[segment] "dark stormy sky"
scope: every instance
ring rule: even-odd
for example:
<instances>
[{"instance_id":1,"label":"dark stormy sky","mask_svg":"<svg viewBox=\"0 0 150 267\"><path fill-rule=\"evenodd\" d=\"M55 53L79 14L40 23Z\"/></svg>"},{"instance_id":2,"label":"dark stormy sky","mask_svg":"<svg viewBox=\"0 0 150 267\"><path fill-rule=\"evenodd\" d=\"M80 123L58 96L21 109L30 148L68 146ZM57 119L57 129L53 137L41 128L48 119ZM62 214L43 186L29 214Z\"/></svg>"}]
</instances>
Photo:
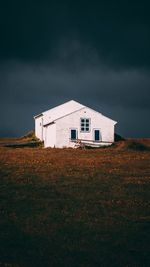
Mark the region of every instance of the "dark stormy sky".
<instances>
[{"instance_id":1,"label":"dark stormy sky","mask_svg":"<svg viewBox=\"0 0 150 267\"><path fill-rule=\"evenodd\" d=\"M124 137L149 137L150 129L150 19L150 7L149 1L112 1L87 1L70 1L44 0L8 1L1 1L0 8L0 107L1 118L0 136L19 136L34 128L33 116L63 102L73 99L93 108L119 122L115 130Z\"/></svg>"}]
</instances>

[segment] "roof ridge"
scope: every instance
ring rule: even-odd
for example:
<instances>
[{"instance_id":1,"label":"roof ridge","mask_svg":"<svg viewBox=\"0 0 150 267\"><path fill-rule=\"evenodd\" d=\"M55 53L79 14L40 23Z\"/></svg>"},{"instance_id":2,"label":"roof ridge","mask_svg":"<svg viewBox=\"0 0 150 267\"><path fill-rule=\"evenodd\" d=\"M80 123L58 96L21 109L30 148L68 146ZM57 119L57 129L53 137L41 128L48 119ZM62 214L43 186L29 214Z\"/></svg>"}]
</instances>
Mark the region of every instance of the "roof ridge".
<instances>
[{"instance_id":1,"label":"roof ridge","mask_svg":"<svg viewBox=\"0 0 150 267\"><path fill-rule=\"evenodd\" d=\"M79 102L75 100L71 99L72 100L66 101L66 102L53 107L38 114L34 116L34 119L38 117L42 116L46 113L50 111L58 108L62 106L68 104L66 103L72 102L76 103L82 106L83 107L84 106L86 105L84 105Z\"/></svg>"},{"instance_id":2,"label":"roof ridge","mask_svg":"<svg viewBox=\"0 0 150 267\"><path fill-rule=\"evenodd\" d=\"M47 112L53 109L55 109L64 105L65 105L70 102L74 102L79 104L83 106L82 104L74 100L70 100L66 102L51 108L43 112L42 113L42 114Z\"/></svg>"},{"instance_id":3,"label":"roof ridge","mask_svg":"<svg viewBox=\"0 0 150 267\"><path fill-rule=\"evenodd\" d=\"M50 122L43 125L45 127L51 124L55 123L55 121L56 121L70 115L81 110L85 108L86 107L81 107L83 108L80 108L76 110L62 116L58 118L57 118Z\"/></svg>"}]
</instances>

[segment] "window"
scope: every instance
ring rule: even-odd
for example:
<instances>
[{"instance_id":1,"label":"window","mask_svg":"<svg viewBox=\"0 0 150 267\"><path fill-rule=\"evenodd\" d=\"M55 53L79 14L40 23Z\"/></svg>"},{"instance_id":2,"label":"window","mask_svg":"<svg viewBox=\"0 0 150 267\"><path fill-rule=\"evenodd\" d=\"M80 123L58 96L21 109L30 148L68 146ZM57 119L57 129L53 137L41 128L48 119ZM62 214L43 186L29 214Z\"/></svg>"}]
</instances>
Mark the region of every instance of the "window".
<instances>
[{"instance_id":1,"label":"window","mask_svg":"<svg viewBox=\"0 0 150 267\"><path fill-rule=\"evenodd\" d=\"M81 132L89 132L90 130L90 119L88 118L81 118L80 121L80 126Z\"/></svg>"},{"instance_id":2,"label":"window","mask_svg":"<svg viewBox=\"0 0 150 267\"><path fill-rule=\"evenodd\" d=\"M76 140L77 138L77 130L75 129L71 129L71 140Z\"/></svg>"}]
</instances>

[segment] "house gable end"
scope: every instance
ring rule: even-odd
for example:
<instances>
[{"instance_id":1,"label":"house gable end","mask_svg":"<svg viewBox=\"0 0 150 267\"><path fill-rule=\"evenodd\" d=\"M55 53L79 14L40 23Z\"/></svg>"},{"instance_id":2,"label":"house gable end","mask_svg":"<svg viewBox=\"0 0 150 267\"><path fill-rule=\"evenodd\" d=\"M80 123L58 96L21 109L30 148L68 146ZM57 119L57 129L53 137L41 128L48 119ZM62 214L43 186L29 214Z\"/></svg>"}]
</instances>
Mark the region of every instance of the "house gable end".
<instances>
[{"instance_id":1,"label":"house gable end","mask_svg":"<svg viewBox=\"0 0 150 267\"><path fill-rule=\"evenodd\" d=\"M97 111L89 107L86 106L84 107L92 111L97 114L98 114L103 117L105 118L103 119L106 119L112 122L114 125L118 123L117 122L108 117Z\"/></svg>"},{"instance_id":2,"label":"house gable end","mask_svg":"<svg viewBox=\"0 0 150 267\"><path fill-rule=\"evenodd\" d=\"M113 120L106 116L105 116L99 112L92 109L86 106L84 106L84 107L80 109L70 113L55 120L55 122L62 119L62 118L67 117L71 115L80 111L81 110L88 110L92 112L92 113L96 113L98 115L102 118L109 121L110 121L114 126L117 122Z\"/></svg>"}]
</instances>

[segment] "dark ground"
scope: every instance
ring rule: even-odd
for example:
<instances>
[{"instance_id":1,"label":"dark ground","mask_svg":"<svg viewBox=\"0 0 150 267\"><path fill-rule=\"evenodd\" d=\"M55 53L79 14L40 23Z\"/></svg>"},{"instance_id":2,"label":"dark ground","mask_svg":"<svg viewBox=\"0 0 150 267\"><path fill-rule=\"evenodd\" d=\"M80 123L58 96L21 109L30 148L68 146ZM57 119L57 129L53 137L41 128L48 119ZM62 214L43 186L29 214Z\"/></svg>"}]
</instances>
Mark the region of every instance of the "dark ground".
<instances>
[{"instance_id":1,"label":"dark ground","mask_svg":"<svg viewBox=\"0 0 150 267\"><path fill-rule=\"evenodd\" d=\"M40 147L31 148L27 147L5 147L6 144L21 144L28 141L23 139L0 139L0 154L0 267L53 267L57 266L80 267L96 267L100 266L121 267L141 267L150 266L150 153L149 149L150 139L122 141L109 148L97 149L44 149Z\"/></svg>"}]
</instances>

